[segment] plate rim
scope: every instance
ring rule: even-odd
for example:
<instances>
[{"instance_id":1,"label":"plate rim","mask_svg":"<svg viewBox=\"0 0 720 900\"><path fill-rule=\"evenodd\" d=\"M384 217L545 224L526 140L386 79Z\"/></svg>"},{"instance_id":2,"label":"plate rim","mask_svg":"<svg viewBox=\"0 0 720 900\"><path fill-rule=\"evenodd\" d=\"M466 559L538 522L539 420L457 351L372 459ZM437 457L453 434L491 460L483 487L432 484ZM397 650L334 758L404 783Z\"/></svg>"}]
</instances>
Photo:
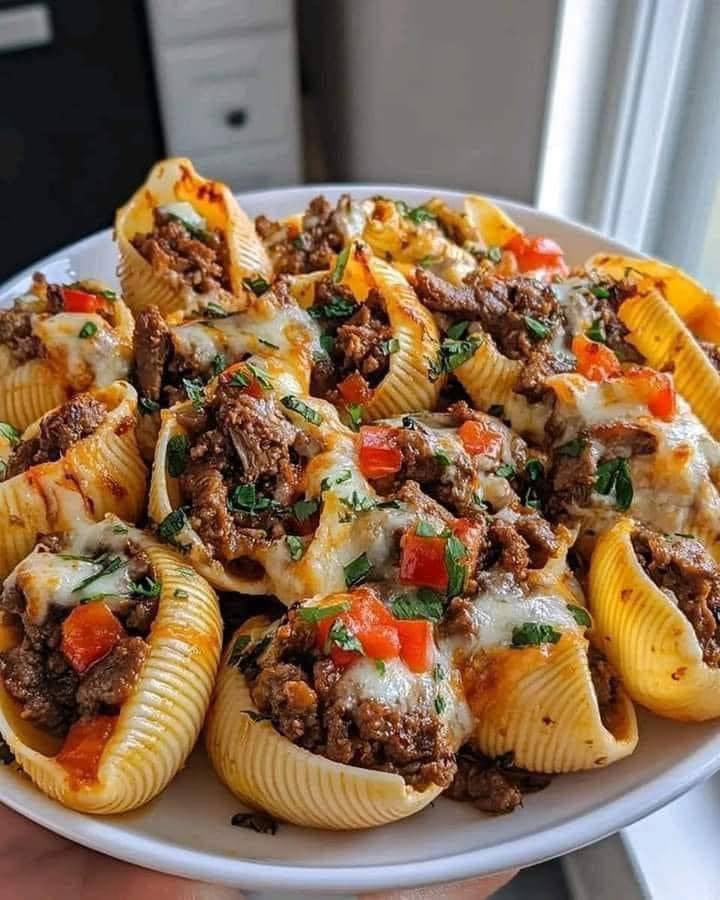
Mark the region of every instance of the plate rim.
<instances>
[{"instance_id":1,"label":"plate rim","mask_svg":"<svg viewBox=\"0 0 720 900\"><path fill-rule=\"evenodd\" d=\"M110 817L85 816L69 811L38 794L38 804L27 810L27 790L36 791L28 782L10 779L10 789L0 801L19 814L69 840L124 861L182 877L256 890L329 891L362 891L404 888L472 878L541 862L595 842L660 809L711 776L720 768L720 734L715 734L673 765L628 791L580 815L570 815L548 829L508 840L493 846L467 850L410 862L335 866L242 859L190 848L179 848L168 840L117 834ZM235 194L240 204L262 204L263 199L342 191L371 195L379 194L436 193L448 199L461 199L471 191L418 184L352 183L342 182L282 186ZM536 216L550 227L556 224L599 242L606 248L638 256L645 255L608 237L600 231L566 217L544 212L529 204L485 194L512 214ZM86 251L95 244L112 240L112 228L106 228L58 249L4 280L0 286L0 295L5 295L36 271L62 258Z\"/></svg>"}]
</instances>

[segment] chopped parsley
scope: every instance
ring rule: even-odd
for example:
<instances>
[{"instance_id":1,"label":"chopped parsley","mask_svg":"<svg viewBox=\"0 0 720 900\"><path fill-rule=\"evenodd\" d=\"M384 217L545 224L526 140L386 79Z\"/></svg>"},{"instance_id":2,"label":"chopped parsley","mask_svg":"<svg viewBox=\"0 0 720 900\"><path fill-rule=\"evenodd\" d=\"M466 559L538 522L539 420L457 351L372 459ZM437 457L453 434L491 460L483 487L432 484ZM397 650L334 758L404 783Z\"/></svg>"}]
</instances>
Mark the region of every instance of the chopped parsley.
<instances>
[{"instance_id":1,"label":"chopped parsley","mask_svg":"<svg viewBox=\"0 0 720 900\"><path fill-rule=\"evenodd\" d=\"M237 510L251 514L258 514L269 509L279 509L280 505L275 501L262 495L258 494L255 484L245 484L236 486L229 498L229 507L233 510Z\"/></svg>"},{"instance_id":2,"label":"chopped parsley","mask_svg":"<svg viewBox=\"0 0 720 900\"><path fill-rule=\"evenodd\" d=\"M130 581L129 586L132 594L153 598L158 597L161 592L161 583L150 576L145 576L138 581Z\"/></svg>"},{"instance_id":3,"label":"chopped parsley","mask_svg":"<svg viewBox=\"0 0 720 900\"><path fill-rule=\"evenodd\" d=\"M402 208L401 206L402 215L417 225L427 221L435 221L436 217L434 214L422 205L411 209L404 203Z\"/></svg>"},{"instance_id":4,"label":"chopped parsley","mask_svg":"<svg viewBox=\"0 0 720 900\"><path fill-rule=\"evenodd\" d=\"M359 431L364 412L364 408L362 404L348 403L345 408L348 416L348 424L352 431L357 432Z\"/></svg>"},{"instance_id":5,"label":"chopped parsley","mask_svg":"<svg viewBox=\"0 0 720 900\"><path fill-rule=\"evenodd\" d=\"M525 477L528 483L522 501L525 506L539 510L542 506L538 488L543 480L545 472L542 463L537 459L529 459L525 468Z\"/></svg>"},{"instance_id":6,"label":"chopped parsley","mask_svg":"<svg viewBox=\"0 0 720 900\"><path fill-rule=\"evenodd\" d=\"M583 438L577 437L557 448L558 454L574 458L578 458L587 445L587 441Z\"/></svg>"},{"instance_id":7,"label":"chopped parsley","mask_svg":"<svg viewBox=\"0 0 720 900\"><path fill-rule=\"evenodd\" d=\"M94 292L96 296L99 296L110 301L111 302L115 302L117 299L117 294L111 290L108 289Z\"/></svg>"},{"instance_id":8,"label":"chopped parsley","mask_svg":"<svg viewBox=\"0 0 720 900\"><path fill-rule=\"evenodd\" d=\"M492 245L487 248L486 255L487 259L488 259L495 264L497 264L501 261L502 257L502 248L496 245Z\"/></svg>"},{"instance_id":9,"label":"chopped parsley","mask_svg":"<svg viewBox=\"0 0 720 900\"><path fill-rule=\"evenodd\" d=\"M358 309L358 305L354 300L339 296L333 296L329 303L319 306L311 306L308 311L313 318L346 318L350 316Z\"/></svg>"},{"instance_id":10,"label":"chopped parsley","mask_svg":"<svg viewBox=\"0 0 720 900\"><path fill-rule=\"evenodd\" d=\"M265 293L270 287L270 285L266 279L260 276L253 277L255 278L249 277L243 279L243 284L254 294L258 297Z\"/></svg>"},{"instance_id":11,"label":"chopped parsley","mask_svg":"<svg viewBox=\"0 0 720 900\"><path fill-rule=\"evenodd\" d=\"M322 493L332 487L349 481L352 477L352 472L348 469L344 469L336 475L323 478L320 487Z\"/></svg>"},{"instance_id":12,"label":"chopped parsley","mask_svg":"<svg viewBox=\"0 0 720 900\"><path fill-rule=\"evenodd\" d=\"M292 535L286 535L286 544L290 557L292 561L299 561L302 557L304 555L305 549L303 542L299 537Z\"/></svg>"},{"instance_id":13,"label":"chopped parsley","mask_svg":"<svg viewBox=\"0 0 720 900\"><path fill-rule=\"evenodd\" d=\"M433 681L436 683L443 681L445 677L445 673L444 669L441 664L437 663L433 667L431 674Z\"/></svg>"},{"instance_id":14,"label":"chopped parsley","mask_svg":"<svg viewBox=\"0 0 720 900\"><path fill-rule=\"evenodd\" d=\"M544 323L538 319L527 315L523 317L525 323L526 329L531 338L535 340L542 340L548 337L550 333L550 329L547 324Z\"/></svg>"},{"instance_id":15,"label":"chopped parsley","mask_svg":"<svg viewBox=\"0 0 720 900\"><path fill-rule=\"evenodd\" d=\"M382 676L384 676L386 672L386 665L384 660L380 659L374 659L374 665L377 672Z\"/></svg>"},{"instance_id":16,"label":"chopped parsley","mask_svg":"<svg viewBox=\"0 0 720 900\"><path fill-rule=\"evenodd\" d=\"M116 534L127 534L129 530L125 525L117 524L112 527L112 532Z\"/></svg>"},{"instance_id":17,"label":"chopped parsley","mask_svg":"<svg viewBox=\"0 0 720 900\"><path fill-rule=\"evenodd\" d=\"M567 604L567 607L573 616L578 625L585 628L589 628L592 625L590 616L586 609L583 607L571 604Z\"/></svg>"},{"instance_id":18,"label":"chopped parsley","mask_svg":"<svg viewBox=\"0 0 720 900\"><path fill-rule=\"evenodd\" d=\"M352 244L348 243L346 247L338 254L331 275L331 281L337 285L342 280L350 255Z\"/></svg>"},{"instance_id":19,"label":"chopped parsley","mask_svg":"<svg viewBox=\"0 0 720 900\"><path fill-rule=\"evenodd\" d=\"M321 414L294 395L287 395L281 399L282 405L289 410L297 413L309 422L315 425L320 425L323 421L323 417Z\"/></svg>"},{"instance_id":20,"label":"chopped parsley","mask_svg":"<svg viewBox=\"0 0 720 900\"><path fill-rule=\"evenodd\" d=\"M589 291L598 299L610 299L610 291L605 287L601 285L593 285L589 287Z\"/></svg>"},{"instance_id":21,"label":"chopped parsley","mask_svg":"<svg viewBox=\"0 0 720 900\"><path fill-rule=\"evenodd\" d=\"M421 520L417 522L415 530L416 535L420 537L436 537L437 533L434 527L428 522L424 520Z\"/></svg>"},{"instance_id":22,"label":"chopped parsley","mask_svg":"<svg viewBox=\"0 0 720 900\"><path fill-rule=\"evenodd\" d=\"M430 362L428 372L430 381L435 383L444 373L450 373L473 357L476 351L482 343L482 338L476 335L471 335L468 339L460 340L447 337L441 344L436 359Z\"/></svg>"},{"instance_id":23,"label":"chopped parsley","mask_svg":"<svg viewBox=\"0 0 720 900\"><path fill-rule=\"evenodd\" d=\"M158 533L162 539L175 544L176 535L187 525L187 517L184 507L180 507L174 510L165 517L158 527Z\"/></svg>"},{"instance_id":24,"label":"chopped parsley","mask_svg":"<svg viewBox=\"0 0 720 900\"><path fill-rule=\"evenodd\" d=\"M362 645L357 636L350 631L345 624L337 619L331 626L326 643L327 648L334 645L344 650L364 654L364 650Z\"/></svg>"},{"instance_id":25,"label":"chopped parsley","mask_svg":"<svg viewBox=\"0 0 720 900\"><path fill-rule=\"evenodd\" d=\"M221 353L217 353L213 358L211 365L211 373L213 377L219 375L227 366L227 359L225 355Z\"/></svg>"},{"instance_id":26,"label":"chopped parsley","mask_svg":"<svg viewBox=\"0 0 720 900\"><path fill-rule=\"evenodd\" d=\"M324 606L309 606L300 608L298 612L299 617L304 621L315 625L327 618L332 617L336 617L350 609L351 605L349 601L345 601L340 603Z\"/></svg>"},{"instance_id":27,"label":"chopped parsley","mask_svg":"<svg viewBox=\"0 0 720 900\"><path fill-rule=\"evenodd\" d=\"M159 403L145 396L141 396L138 403L140 414L151 414L159 411L160 407Z\"/></svg>"},{"instance_id":28,"label":"chopped parsley","mask_svg":"<svg viewBox=\"0 0 720 900\"><path fill-rule=\"evenodd\" d=\"M113 573L126 565L127 561L118 556L108 559L106 554L104 554L93 562L101 567L98 571L84 580L72 590L72 593L76 593L82 590L100 578Z\"/></svg>"},{"instance_id":29,"label":"chopped parsley","mask_svg":"<svg viewBox=\"0 0 720 900\"><path fill-rule=\"evenodd\" d=\"M372 569L372 565L368 558L366 553L362 553L343 568L346 586L349 588L361 584L366 580Z\"/></svg>"},{"instance_id":30,"label":"chopped parsley","mask_svg":"<svg viewBox=\"0 0 720 900\"><path fill-rule=\"evenodd\" d=\"M441 620L444 610L443 596L430 588L419 588L416 592L400 595L394 598L391 603L391 613L398 619L424 619L435 623Z\"/></svg>"},{"instance_id":31,"label":"chopped parsley","mask_svg":"<svg viewBox=\"0 0 720 900\"><path fill-rule=\"evenodd\" d=\"M237 663L251 642L251 637L247 634L241 634L236 639L230 654L228 661L228 665L233 666Z\"/></svg>"},{"instance_id":32,"label":"chopped parsley","mask_svg":"<svg viewBox=\"0 0 720 900\"><path fill-rule=\"evenodd\" d=\"M438 715L442 715L445 711L446 707L446 703L445 699L441 694L437 694L434 700L434 704L435 710Z\"/></svg>"},{"instance_id":33,"label":"chopped parsley","mask_svg":"<svg viewBox=\"0 0 720 900\"><path fill-rule=\"evenodd\" d=\"M467 321L459 321L450 326L447 330L447 336L452 339L457 340L461 340L465 335L470 323Z\"/></svg>"},{"instance_id":34,"label":"chopped parsley","mask_svg":"<svg viewBox=\"0 0 720 900\"><path fill-rule=\"evenodd\" d=\"M586 332L586 336L593 341L601 343L606 343L607 337L604 324L601 319L595 319Z\"/></svg>"},{"instance_id":35,"label":"chopped parsley","mask_svg":"<svg viewBox=\"0 0 720 900\"><path fill-rule=\"evenodd\" d=\"M86 321L78 333L78 338L85 339L93 337L97 332L98 329L95 323L91 321Z\"/></svg>"},{"instance_id":36,"label":"chopped parsley","mask_svg":"<svg viewBox=\"0 0 720 900\"><path fill-rule=\"evenodd\" d=\"M230 313L217 303L211 301L206 304L206 312L210 318L225 318L229 317Z\"/></svg>"},{"instance_id":37,"label":"chopped parsley","mask_svg":"<svg viewBox=\"0 0 720 900\"><path fill-rule=\"evenodd\" d=\"M512 645L515 647L536 646L546 643L556 643L560 640L561 634L552 625L541 623L527 622L519 626L514 627L512 634Z\"/></svg>"},{"instance_id":38,"label":"chopped parsley","mask_svg":"<svg viewBox=\"0 0 720 900\"><path fill-rule=\"evenodd\" d=\"M451 534L447 539L444 558L448 576L448 584L447 591L448 597L452 597L456 596L462 592L465 582L467 571L466 566L462 564L462 561L467 559L468 551L465 545L456 536Z\"/></svg>"},{"instance_id":39,"label":"chopped parsley","mask_svg":"<svg viewBox=\"0 0 720 900\"><path fill-rule=\"evenodd\" d=\"M620 457L602 463L598 466L595 490L602 495L608 495L614 492L616 507L622 511L627 510L632 503L633 495L633 487L627 459Z\"/></svg>"},{"instance_id":40,"label":"chopped parsley","mask_svg":"<svg viewBox=\"0 0 720 900\"><path fill-rule=\"evenodd\" d=\"M354 491L351 496L341 498L344 505L348 507L354 512L365 512L371 510L376 507L376 503L370 496Z\"/></svg>"},{"instance_id":41,"label":"chopped parsley","mask_svg":"<svg viewBox=\"0 0 720 900\"><path fill-rule=\"evenodd\" d=\"M444 450L440 449L435 451L433 455L434 460L443 468L447 468L453 464L451 459Z\"/></svg>"},{"instance_id":42,"label":"chopped parsley","mask_svg":"<svg viewBox=\"0 0 720 900\"><path fill-rule=\"evenodd\" d=\"M12 444L19 442L21 435L20 431L10 424L6 422L0 422L0 437L4 438Z\"/></svg>"},{"instance_id":43,"label":"chopped parsley","mask_svg":"<svg viewBox=\"0 0 720 900\"><path fill-rule=\"evenodd\" d=\"M319 509L319 504L317 500L312 499L310 500L300 500L294 503L292 507L293 516L300 522L304 522L311 518Z\"/></svg>"},{"instance_id":44,"label":"chopped parsley","mask_svg":"<svg viewBox=\"0 0 720 900\"><path fill-rule=\"evenodd\" d=\"M168 474L173 478L177 478L184 472L187 465L189 450L189 441L186 435L182 434L177 434L172 436L168 442L166 458L166 462Z\"/></svg>"},{"instance_id":45,"label":"chopped parsley","mask_svg":"<svg viewBox=\"0 0 720 900\"><path fill-rule=\"evenodd\" d=\"M501 477L508 479L514 478L516 474L516 470L514 466L510 464L503 464L496 469L495 474Z\"/></svg>"},{"instance_id":46,"label":"chopped parsley","mask_svg":"<svg viewBox=\"0 0 720 900\"><path fill-rule=\"evenodd\" d=\"M382 353L389 355L396 353L400 350L400 342L398 338L394 337L388 340L380 342L379 347Z\"/></svg>"},{"instance_id":47,"label":"chopped parsley","mask_svg":"<svg viewBox=\"0 0 720 900\"><path fill-rule=\"evenodd\" d=\"M273 387L272 382L267 372L258 366L248 361L245 364L248 369L263 389L269 390Z\"/></svg>"},{"instance_id":48,"label":"chopped parsley","mask_svg":"<svg viewBox=\"0 0 720 900\"><path fill-rule=\"evenodd\" d=\"M192 403L193 408L197 410L202 410L205 402L205 391L202 382L198 379L193 379L183 378L182 383L187 396Z\"/></svg>"},{"instance_id":49,"label":"chopped parsley","mask_svg":"<svg viewBox=\"0 0 720 900\"><path fill-rule=\"evenodd\" d=\"M327 334L322 334L319 339L322 351L325 355L329 357L332 353L334 349L335 344L334 339L331 335Z\"/></svg>"}]
</instances>

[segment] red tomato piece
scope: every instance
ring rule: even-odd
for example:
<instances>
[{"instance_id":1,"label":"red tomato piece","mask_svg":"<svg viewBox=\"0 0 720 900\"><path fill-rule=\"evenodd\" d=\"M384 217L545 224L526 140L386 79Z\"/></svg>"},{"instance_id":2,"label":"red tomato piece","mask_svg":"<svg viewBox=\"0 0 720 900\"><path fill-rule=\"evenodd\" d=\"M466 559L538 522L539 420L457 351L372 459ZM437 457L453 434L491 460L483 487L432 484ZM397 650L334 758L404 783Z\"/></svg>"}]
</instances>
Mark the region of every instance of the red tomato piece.
<instances>
[{"instance_id":1,"label":"red tomato piece","mask_svg":"<svg viewBox=\"0 0 720 900\"><path fill-rule=\"evenodd\" d=\"M88 720L81 720L72 725L68 733L63 746L56 758L58 764L64 768L76 782L87 783L96 780L99 765L104 749L114 730L117 721L116 717L99 715Z\"/></svg>"},{"instance_id":2,"label":"red tomato piece","mask_svg":"<svg viewBox=\"0 0 720 900\"><path fill-rule=\"evenodd\" d=\"M338 389L344 400L349 403L363 404L368 402L372 398L373 392L364 377L358 372L354 372L338 384Z\"/></svg>"},{"instance_id":3,"label":"red tomato piece","mask_svg":"<svg viewBox=\"0 0 720 900\"><path fill-rule=\"evenodd\" d=\"M434 650L433 631L431 623L425 620L397 620L396 626L400 641L400 656L411 671L416 673L425 672L432 666L434 659Z\"/></svg>"},{"instance_id":4,"label":"red tomato piece","mask_svg":"<svg viewBox=\"0 0 720 900\"><path fill-rule=\"evenodd\" d=\"M480 454L496 456L502 447L502 436L489 426L477 421L468 420L461 425L458 431L459 436L466 450L471 454Z\"/></svg>"},{"instance_id":5,"label":"red tomato piece","mask_svg":"<svg viewBox=\"0 0 720 900\"><path fill-rule=\"evenodd\" d=\"M61 650L76 671L82 673L108 654L124 634L123 626L105 603L94 601L74 608L62 624L62 635Z\"/></svg>"},{"instance_id":6,"label":"red tomato piece","mask_svg":"<svg viewBox=\"0 0 720 900\"><path fill-rule=\"evenodd\" d=\"M362 473L367 477L373 479L380 478L394 474L402 468L403 455L396 441L397 429L386 426L363 426L360 430L360 439L359 462Z\"/></svg>"},{"instance_id":7,"label":"red tomato piece","mask_svg":"<svg viewBox=\"0 0 720 900\"><path fill-rule=\"evenodd\" d=\"M263 395L263 389L251 371L242 363L237 363L225 369L220 378L221 384L231 384L237 387L238 390L257 399L262 399ZM236 373L238 377L234 380ZM242 385L243 381L248 383Z\"/></svg>"},{"instance_id":8,"label":"red tomato piece","mask_svg":"<svg viewBox=\"0 0 720 900\"><path fill-rule=\"evenodd\" d=\"M577 369L579 373L589 380L598 382L619 376L622 372L620 363L615 353L608 347L598 342L593 341L582 335L576 335L572 341L572 351L577 360Z\"/></svg>"},{"instance_id":9,"label":"red tomato piece","mask_svg":"<svg viewBox=\"0 0 720 900\"><path fill-rule=\"evenodd\" d=\"M637 379L642 386L644 398L649 410L653 415L666 421L672 419L676 411L676 395L672 380L669 375L644 367L632 366L625 373L626 377Z\"/></svg>"},{"instance_id":10,"label":"red tomato piece","mask_svg":"<svg viewBox=\"0 0 720 900\"><path fill-rule=\"evenodd\" d=\"M105 299L97 295L86 292L81 290L69 288L62 288L63 303L63 307L66 312L89 313L105 313L109 311L109 305Z\"/></svg>"},{"instance_id":11,"label":"red tomato piece","mask_svg":"<svg viewBox=\"0 0 720 900\"><path fill-rule=\"evenodd\" d=\"M372 591L362 588L347 595L351 605L349 610L322 620L317 624L316 643L319 649L323 650L333 625L338 623L345 628L348 634L354 637L360 642L364 655L377 659L390 659L399 656L400 642L395 625L396 620ZM339 667L346 667L361 657L359 651L348 650L332 643L329 649L331 658Z\"/></svg>"},{"instance_id":12,"label":"red tomato piece","mask_svg":"<svg viewBox=\"0 0 720 900\"><path fill-rule=\"evenodd\" d=\"M452 529L454 534L464 545L467 551L467 556L461 563L465 567L468 574L474 572L477 562L482 536L482 531L475 523L468 519L461 518L457 520Z\"/></svg>"},{"instance_id":13,"label":"red tomato piece","mask_svg":"<svg viewBox=\"0 0 720 900\"><path fill-rule=\"evenodd\" d=\"M445 561L446 539L442 537L425 537L417 535L414 530L405 532L401 541L400 580L403 584L409 584L431 588L442 591L446 590L448 585L448 574Z\"/></svg>"},{"instance_id":14,"label":"red tomato piece","mask_svg":"<svg viewBox=\"0 0 720 900\"><path fill-rule=\"evenodd\" d=\"M564 260L562 248L553 240L544 236L516 234L504 245L503 249L511 251L515 256L520 272L527 272L542 269L552 272L566 273L567 269Z\"/></svg>"}]
</instances>

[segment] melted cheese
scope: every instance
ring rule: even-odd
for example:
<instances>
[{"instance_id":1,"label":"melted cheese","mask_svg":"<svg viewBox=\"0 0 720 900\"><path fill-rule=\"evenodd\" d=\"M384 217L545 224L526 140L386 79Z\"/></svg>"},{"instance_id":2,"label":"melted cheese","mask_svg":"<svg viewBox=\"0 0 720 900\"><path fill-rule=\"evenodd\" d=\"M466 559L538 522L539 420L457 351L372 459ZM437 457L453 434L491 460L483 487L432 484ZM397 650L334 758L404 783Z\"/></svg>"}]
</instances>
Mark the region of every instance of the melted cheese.
<instances>
[{"instance_id":1,"label":"melted cheese","mask_svg":"<svg viewBox=\"0 0 720 900\"><path fill-rule=\"evenodd\" d=\"M17 586L24 594L26 601L26 616L32 624L43 625L51 607L71 608L84 601L102 594L104 602L112 608L125 602L131 593L127 565L130 558L126 551L128 538L140 539L141 531L109 520L100 523L80 524L66 547L58 553L52 553L38 546L14 570L5 582L5 590ZM101 566L90 560L97 555L100 547L121 560L122 565L113 572L97 578L85 587L77 589L85 580L101 571ZM125 532L113 530L127 527ZM88 557L80 559L70 557Z\"/></svg>"},{"instance_id":2,"label":"melted cheese","mask_svg":"<svg viewBox=\"0 0 720 900\"><path fill-rule=\"evenodd\" d=\"M76 390L84 390L92 386L103 387L128 376L129 368L128 354L122 351L116 334L105 319L96 314L62 312L45 318L36 318L33 323L33 332L42 342L50 359L65 373L68 380ZM78 336L86 323L92 323L96 329L94 334L85 338Z\"/></svg>"}]
</instances>

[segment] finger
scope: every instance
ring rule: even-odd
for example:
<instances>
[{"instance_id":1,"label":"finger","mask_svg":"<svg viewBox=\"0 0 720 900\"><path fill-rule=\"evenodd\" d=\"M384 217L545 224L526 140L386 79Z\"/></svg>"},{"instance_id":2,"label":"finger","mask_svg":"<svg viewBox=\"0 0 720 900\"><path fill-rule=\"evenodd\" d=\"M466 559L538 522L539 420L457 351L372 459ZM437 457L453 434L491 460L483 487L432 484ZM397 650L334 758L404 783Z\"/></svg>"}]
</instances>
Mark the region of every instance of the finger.
<instances>
[{"instance_id":1,"label":"finger","mask_svg":"<svg viewBox=\"0 0 720 900\"><path fill-rule=\"evenodd\" d=\"M516 869L487 876L463 881L389 892L381 892L361 895L362 900L485 900L511 880L518 873Z\"/></svg>"}]
</instances>

